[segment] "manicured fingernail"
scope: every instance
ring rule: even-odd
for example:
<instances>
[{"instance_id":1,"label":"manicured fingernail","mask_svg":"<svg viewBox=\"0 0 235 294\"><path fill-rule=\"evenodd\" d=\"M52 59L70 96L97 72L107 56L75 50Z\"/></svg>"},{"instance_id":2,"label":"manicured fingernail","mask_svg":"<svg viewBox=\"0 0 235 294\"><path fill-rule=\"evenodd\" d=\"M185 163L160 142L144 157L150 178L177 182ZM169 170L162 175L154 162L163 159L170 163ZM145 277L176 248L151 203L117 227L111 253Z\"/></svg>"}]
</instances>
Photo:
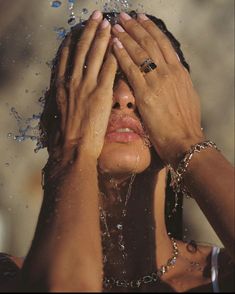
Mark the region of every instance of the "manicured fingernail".
<instances>
[{"instance_id":1,"label":"manicured fingernail","mask_svg":"<svg viewBox=\"0 0 235 294\"><path fill-rule=\"evenodd\" d=\"M142 20L148 20L149 19L145 14L141 13L138 14L138 18L140 18Z\"/></svg>"},{"instance_id":2,"label":"manicured fingernail","mask_svg":"<svg viewBox=\"0 0 235 294\"><path fill-rule=\"evenodd\" d=\"M101 13L101 12L97 10L96 9L93 13L91 18L94 20L96 20L100 18L102 14Z\"/></svg>"},{"instance_id":3,"label":"manicured fingernail","mask_svg":"<svg viewBox=\"0 0 235 294\"><path fill-rule=\"evenodd\" d=\"M123 12L121 12L120 15L121 19L126 20L130 20L131 18L127 13Z\"/></svg>"},{"instance_id":4,"label":"manicured fingernail","mask_svg":"<svg viewBox=\"0 0 235 294\"><path fill-rule=\"evenodd\" d=\"M117 25L114 25L114 28L119 32L124 32L124 30L119 24L115 24Z\"/></svg>"},{"instance_id":5,"label":"manicured fingernail","mask_svg":"<svg viewBox=\"0 0 235 294\"><path fill-rule=\"evenodd\" d=\"M108 27L109 25L109 21L106 19L104 19L101 24L100 27L102 29L104 29Z\"/></svg>"},{"instance_id":6,"label":"manicured fingernail","mask_svg":"<svg viewBox=\"0 0 235 294\"><path fill-rule=\"evenodd\" d=\"M114 38L113 41L115 47L116 45L119 49L123 48L123 46L121 42L120 42L118 38Z\"/></svg>"}]
</instances>

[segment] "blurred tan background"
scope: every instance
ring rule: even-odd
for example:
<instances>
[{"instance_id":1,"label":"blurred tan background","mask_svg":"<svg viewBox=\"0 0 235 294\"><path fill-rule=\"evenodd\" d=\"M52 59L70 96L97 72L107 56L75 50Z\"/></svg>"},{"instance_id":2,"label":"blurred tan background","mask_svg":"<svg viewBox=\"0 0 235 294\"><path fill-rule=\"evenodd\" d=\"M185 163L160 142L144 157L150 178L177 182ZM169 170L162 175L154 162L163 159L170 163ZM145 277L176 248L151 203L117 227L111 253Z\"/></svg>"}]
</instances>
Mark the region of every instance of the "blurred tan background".
<instances>
[{"instance_id":1,"label":"blurred tan background","mask_svg":"<svg viewBox=\"0 0 235 294\"><path fill-rule=\"evenodd\" d=\"M51 1L45 0L0 0L0 169L0 251L22 256L26 255L32 239L42 199L41 180L41 170L46 161L47 156L46 149L34 154L35 142L28 140L21 142L14 141L12 136L19 133L16 118L9 112L13 106L22 118L26 119L41 111L40 105L37 101L49 84L50 69L48 65L52 59L60 42L54 29L62 27L69 30L67 1L64 0L59 8L51 8ZM234 163L234 0L146 0L144 1L127 1L132 5L129 9L136 9L140 12L147 12L163 19L173 34L180 40L185 55L191 66L193 81L201 96L203 125L207 137L215 141L230 162ZM185 200L184 209L184 224L185 238L193 238L199 241L221 245L219 240L193 200ZM85 1L75 0L74 13L85 19L88 18L92 10L104 7L106 1ZM88 13L83 9L87 7Z\"/></svg>"}]
</instances>

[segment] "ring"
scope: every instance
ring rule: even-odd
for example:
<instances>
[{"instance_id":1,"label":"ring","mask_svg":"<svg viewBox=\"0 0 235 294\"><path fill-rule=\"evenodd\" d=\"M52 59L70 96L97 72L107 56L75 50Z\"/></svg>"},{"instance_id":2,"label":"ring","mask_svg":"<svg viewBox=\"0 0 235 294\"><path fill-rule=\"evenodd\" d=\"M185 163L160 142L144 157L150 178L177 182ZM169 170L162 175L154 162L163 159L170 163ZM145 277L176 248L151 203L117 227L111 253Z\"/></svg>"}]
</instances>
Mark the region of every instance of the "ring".
<instances>
[{"instance_id":1,"label":"ring","mask_svg":"<svg viewBox=\"0 0 235 294\"><path fill-rule=\"evenodd\" d=\"M152 59L148 58L140 65L140 68L141 72L147 73L155 69L157 66L153 61Z\"/></svg>"}]
</instances>

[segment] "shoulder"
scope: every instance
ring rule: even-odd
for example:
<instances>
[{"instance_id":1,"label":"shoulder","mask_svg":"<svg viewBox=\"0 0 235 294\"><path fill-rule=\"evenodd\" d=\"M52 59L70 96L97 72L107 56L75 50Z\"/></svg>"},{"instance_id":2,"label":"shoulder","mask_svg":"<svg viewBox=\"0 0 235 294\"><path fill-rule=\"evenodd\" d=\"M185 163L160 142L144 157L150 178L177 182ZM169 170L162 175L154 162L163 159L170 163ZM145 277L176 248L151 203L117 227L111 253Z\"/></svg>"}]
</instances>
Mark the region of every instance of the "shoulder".
<instances>
[{"instance_id":1,"label":"shoulder","mask_svg":"<svg viewBox=\"0 0 235 294\"><path fill-rule=\"evenodd\" d=\"M219 287L221 292L235 292L235 263L231 258L227 251L225 249L221 249L219 254L218 257L218 277Z\"/></svg>"},{"instance_id":2,"label":"shoulder","mask_svg":"<svg viewBox=\"0 0 235 294\"><path fill-rule=\"evenodd\" d=\"M15 285L17 284L17 281L19 276L20 270L23 264L23 258L15 257L5 253L0 253L0 290L1 292L5 290L6 291L13 290Z\"/></svg>"}]
</instances>

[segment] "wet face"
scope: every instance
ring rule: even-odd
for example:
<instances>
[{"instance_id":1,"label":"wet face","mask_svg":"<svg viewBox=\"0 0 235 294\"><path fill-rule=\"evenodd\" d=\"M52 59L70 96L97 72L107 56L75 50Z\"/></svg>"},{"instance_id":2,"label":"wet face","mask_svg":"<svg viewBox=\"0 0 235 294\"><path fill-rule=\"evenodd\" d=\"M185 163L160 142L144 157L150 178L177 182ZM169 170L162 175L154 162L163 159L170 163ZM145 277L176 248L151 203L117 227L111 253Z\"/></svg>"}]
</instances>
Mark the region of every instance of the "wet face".
<instances>
[{"instance_id":1,"label":"wet face","mask_svg":"<svg viewBox=\"0 0 235 294\"><path fill-rule=\"evenodd\" d=\"M99 158L99 168L104 172L114 176L120 176L132 173L140 173L146 169L150 165L151 159L150 151L144 130L137 112L136 109L135 98L127 83L123 80L119 80L115 87L113 97L113 106L106 134L104 146L101 154Z\"/></svg>"}]
</instances>

